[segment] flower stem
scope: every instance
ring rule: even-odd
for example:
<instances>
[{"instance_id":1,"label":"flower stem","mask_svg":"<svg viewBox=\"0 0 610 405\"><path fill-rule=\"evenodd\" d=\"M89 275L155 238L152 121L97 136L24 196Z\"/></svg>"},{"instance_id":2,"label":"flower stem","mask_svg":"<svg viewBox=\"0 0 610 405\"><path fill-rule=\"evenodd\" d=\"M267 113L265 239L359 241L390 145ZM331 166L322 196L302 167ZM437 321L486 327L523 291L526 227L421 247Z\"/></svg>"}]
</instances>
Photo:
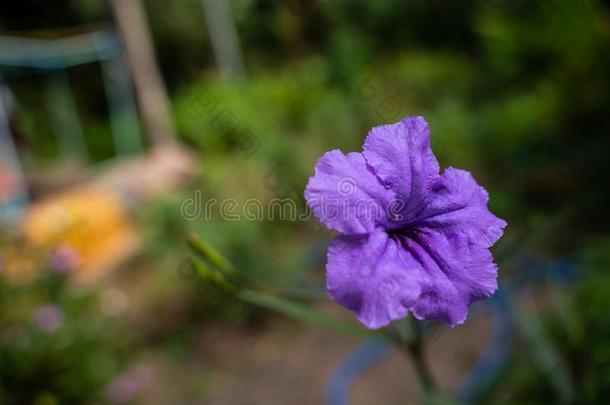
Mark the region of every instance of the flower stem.
<instances>
[{"instance_id":1,"label":"flower stem","mask_svg":"<svg viewBox=\"0 0 610 405\"><path fill-rule=\"evenodd\" d=\"M423 335L419 323L413 318L411 318L412 331L413 331L411 338L406 340L406 350L412 358L415 368L415 369L423 388L425 399L429 398L436 390L435 384L429 369L425 360L423 346Z\"/></svg>"}]
</instances>

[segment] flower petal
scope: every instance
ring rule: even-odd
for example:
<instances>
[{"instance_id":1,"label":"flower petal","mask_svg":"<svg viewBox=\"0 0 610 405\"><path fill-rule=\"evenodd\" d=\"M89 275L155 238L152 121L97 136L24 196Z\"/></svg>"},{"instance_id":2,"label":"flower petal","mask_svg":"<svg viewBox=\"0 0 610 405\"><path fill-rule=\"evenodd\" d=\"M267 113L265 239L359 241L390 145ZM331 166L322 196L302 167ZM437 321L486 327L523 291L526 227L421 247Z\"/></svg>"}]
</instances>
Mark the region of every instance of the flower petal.
<instances>
[{"instance_id":1,"label":"flower petal","mask_svg":"<svg viewBox=\"0 0 610 405\"><path fill-rule=\"evenodd\" d=\"M418 213L415 220L410 226L429 228L448 235L457 234L466 235L470 242L478 244L484 247L490 247L501 237L506 226L506 222L492 214L487 208L488 194L475 180L469 172L452 168L448 168L432 188L433 199Z\"/></svg>"},{"instance_id":2,"label":"flower petal","mask_svg":"<svg viewBox=\"0 0 610 405\"><path fill-rule=\"evenodd\" d=\"M497 288L497 267L493 262L492 256L488 249L471 241L467 235L459 234L446 235L435 231L429 231L414 230L405 232L402 242L404 247L421 265L425 270L427 277L421 277L421 293L416 301L410 308L418 319L430 319L443 321L453 326L463 323L466 318L469 305L473 302L491 296Z\"/></svg>"},{"instance_id":3,"label":"flower petal","mask_svg":"<svg viewBox=\"0 0 610 405\"><path fill-rule=\"evenodd\" d=\"M426 204L429 198L428 191L430 186L439 176L439 165L430 147L430 133L428 125L423 117L412 116L394 124L378 126L372 129L366 139L363 148L363 154L367 162L386 187L392 189L403 203L402 213L407 215L415 209L419 209Z\"/></svg>"},{"instance_id":4,"label":"flower petal","mask_svg":"<svg viewBox=\"0 0 610 405\"><path fill-rule=\"evenodd\" d=\"M420 294L420 286L421 266L396 241L381 231L366 235L339 236L330 245L328 251L327 276L327 288L331 297L340 304L353 311L361 322L369 328L377 329L406 316L409 308Z\"/></svg>"},{"instance_id":5,"label":"flower petal","mask_svg":"<svg viewBox=\"0 0 610 405\"><path fill-rule=\"evenodd\" d=\"M393 193L382 185L379 180L368 168L361 153L351 153L344 155L340 150L334 150L324 154L317 163L314 176L310 178L305 191L305 197L309 206L320 221L329 228L347 234L364 234L372 232L376 227L386 222L386 208L394 197Z\"/></svg>"}]
</instances>

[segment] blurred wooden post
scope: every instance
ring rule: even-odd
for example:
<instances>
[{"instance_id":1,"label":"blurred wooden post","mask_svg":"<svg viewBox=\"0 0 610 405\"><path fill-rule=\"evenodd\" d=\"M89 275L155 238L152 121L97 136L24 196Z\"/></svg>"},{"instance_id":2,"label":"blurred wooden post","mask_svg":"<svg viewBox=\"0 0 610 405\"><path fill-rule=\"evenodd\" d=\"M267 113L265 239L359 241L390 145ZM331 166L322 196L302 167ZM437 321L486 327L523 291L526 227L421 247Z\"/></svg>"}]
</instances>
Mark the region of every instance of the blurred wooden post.
<instances>
[{"instance_id":1,"label":"blurred wooden post","mask_svg":"<svg viewBox=\"0 0 610 405\"><path fill-rule=\"evenodd\" d=\"M227 79L242 79L245 75L245 71L237 32L230 8L230 0L202 0L209 33L215 55L216 61L223 77Z\"/></svg>"},{"instance_id":2,"label":"blurred wooden post","mask_svg":"<svg viewBox=\"0 0 610 405\"><path fill-rule=\"evenodd\" d=\"M149 31L145 13L140 0L108 0L114 13L116 23L122 35L128 61L132 73L136 95L142 117L146 127L150 141L154 145L173 140L175 132L167 94L156 62L154 49Z\"/></svg>"}]
</instances>

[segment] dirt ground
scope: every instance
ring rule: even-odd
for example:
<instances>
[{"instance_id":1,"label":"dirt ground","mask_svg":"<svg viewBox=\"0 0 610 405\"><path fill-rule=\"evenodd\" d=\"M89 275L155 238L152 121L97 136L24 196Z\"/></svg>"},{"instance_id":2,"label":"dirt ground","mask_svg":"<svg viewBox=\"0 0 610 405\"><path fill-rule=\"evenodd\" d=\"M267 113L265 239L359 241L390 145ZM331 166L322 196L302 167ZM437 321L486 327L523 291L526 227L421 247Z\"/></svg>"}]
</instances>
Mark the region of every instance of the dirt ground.
<instances>
[{"instance_id":1,"label":"dirt ground","mask_svg":"<svg viewBox=\"0 0 610 405\"><path fill-rule=\"evenodd\" d=\"M141 404L171 404L251 405L324 404L327 385L336 368L361 341L318 327L299 324L290 320L277 318L269 322L261 335L253 335L225 326L218 326L202 330L197 351L181 364L171 363L156 354L147 359L153 366L156 383L141 396ZM455 329L449 329L435 336L425 347L434 377L442 389L450 391L466 372L485 346L489 331L489 320L480 316ZM421 404L419 387L409 357L396 349L388 357L365 373L352 388L350 403L355 405L376 404Z\"/></svg>"}]
</instances>

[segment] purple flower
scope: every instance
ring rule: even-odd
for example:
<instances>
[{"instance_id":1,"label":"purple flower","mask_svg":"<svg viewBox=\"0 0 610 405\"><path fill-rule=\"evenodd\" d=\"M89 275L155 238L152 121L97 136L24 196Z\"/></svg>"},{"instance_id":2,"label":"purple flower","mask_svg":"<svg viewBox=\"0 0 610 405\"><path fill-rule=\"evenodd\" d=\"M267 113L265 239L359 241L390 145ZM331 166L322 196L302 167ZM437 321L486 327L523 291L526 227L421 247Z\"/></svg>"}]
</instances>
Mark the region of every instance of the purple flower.
<instances>
[{"instance_id":1,"label":"purple flower","mask_svg":"<svg viewBox=\"0 0 610 405\"><path fill-rule=\"evenodd\" d=\"M66 273L74 269L78 265L79 259L79 254L75 249L68 245L61 245L54 249L51 253L48 259L48 264L52 270L58 273Z\"/></svg>"},{"instance_id":2,"label":"purple flower","mask_svg":"<svg viewBox=\"0 0 610 405\"><path fill-rule=\"evenodd\" d=\"M487 210L488 194L467 171L449 168L440 174L439 165L430 147L429 127L423 117L408 117L397 123L373 128L366 139L361 153L344 154L338 150L329 151L320 158L305 190L305 198L316 217L327 227L341 233L329 246L327 257L327 288L332 299L354 312L360 321L369 328L376 329L407 316L410 310L417 319L440 320L453 326L463 323L467 316L468 306L474 301L488 297L497 289L497 268L489 249L502 236L506 223Z\"/></svg>"},{"instance_id":3,"label":"purple flower","mask_svg":"<svg viewBox=\"0 0 610 405\"><path fill-rule=\"evenodd\" d=\"M106 398L110 403L120 404L129 402L133 400L135 396L147 388L152 383L152 370L150 366L143 364L136 364L131 367L125 372L111 380L106 389Z\"/></svg>"},{"instance_id":4,"label":"purple flower","mask_svg":"<svg viewBox=\"0 0 610 405\"><path fill-rule=\"evenodd\" d=\"M132 400L137 395L138 391L137 383L134 379L129 376L124 376L122 375L112 380L109 384L106 389L106 399L110 402L116 404L121 404L126 403Z\"/></svg>"},{"instance_id":5,"label":"purple flower","mask_svg":"<svg viewBox=\"0 0 610 405\"><path fill-rule=\"evenodd\" d=\"M39 307L36 311L33 318L35 328L40 331L46 333L50 333L55 331L63 324L64 314L60 307L54 304L46 304Z\"/></svg>"}]
</instances>

